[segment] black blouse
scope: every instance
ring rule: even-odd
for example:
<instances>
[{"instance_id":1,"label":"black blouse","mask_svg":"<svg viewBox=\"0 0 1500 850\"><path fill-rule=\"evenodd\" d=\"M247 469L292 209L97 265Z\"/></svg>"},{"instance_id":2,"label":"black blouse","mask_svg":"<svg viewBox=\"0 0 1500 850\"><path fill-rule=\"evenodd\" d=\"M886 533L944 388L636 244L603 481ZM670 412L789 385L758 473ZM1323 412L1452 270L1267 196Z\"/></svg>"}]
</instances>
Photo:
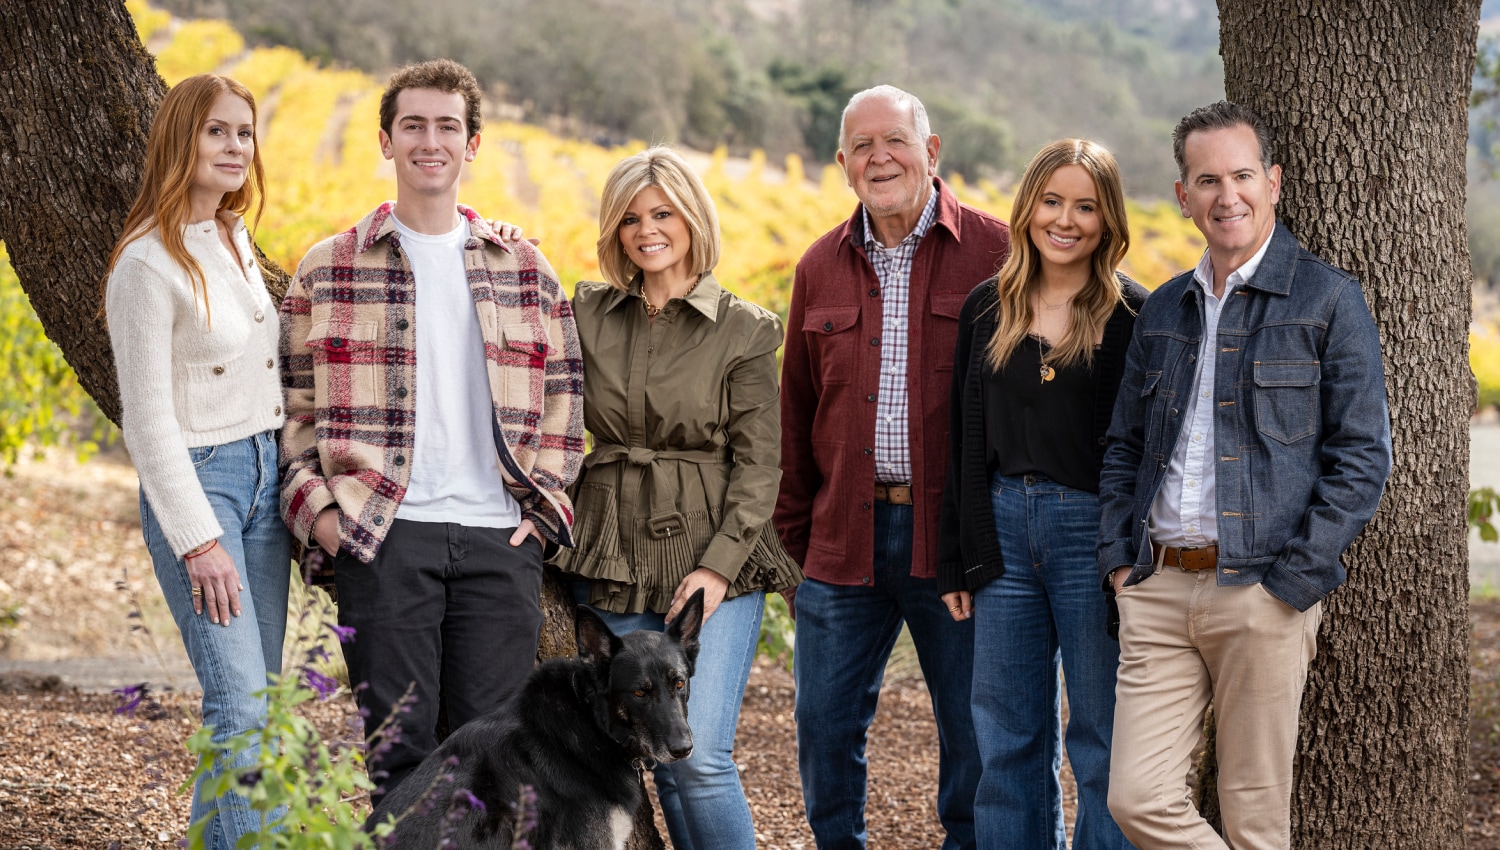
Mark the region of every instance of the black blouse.
<instances>
[{"instance_id":1,"label":"black blouse","mask_svg":"<svg viewBox=\"0 0 1500 850\"><path fill-rule=\"evenodd\" d=\"M1079 363L1065 367L1050 364L1052 379L1042 380L1043 357L1052 347L1035 335L1028 335L1013 352L1005 365L997 372L986 363L982 373L987 468L1007 476L1040 475L1068 487L1093 493L1098 493L1099 466L1095 459L1095 380L1092 368Z\"/></svg>"},{"instance_id":2,"label":"black blouse","mask_svg":"<svg viewBox=\"0 0 1500 850\"><path fill-rule=\"evenodd\" d=\"M991 277L973 290L960 313L949 409L949 461L940 514L937 579L939 593L978 588L1004 573L989 495L990 462L989 401L984 353L995 331L996 279ZM1072 429L1079 429L1086 450L1054 452L1090 467L1096 492L1098 470L1102 464L1115 398L1119 388L1136 315L1148 295L1140 285L1122 276L1123 299L1105 325L1102 344L1095 350L1088 392L1067 394L1083 406L1068 414L1047 413L1034 418L1032 430L1069 428L1068 441L1079 439ZM1039 362L1022 367L1018 362L1014 376L1018 386L1031 379L1040 383ZM1046 387L1036 386L1022 389L1038 393L1055 388L1064 377L1061 370ZM1030 357L1037 357L1035 343L1029 344Z\"/></svg>"}]
</instances>

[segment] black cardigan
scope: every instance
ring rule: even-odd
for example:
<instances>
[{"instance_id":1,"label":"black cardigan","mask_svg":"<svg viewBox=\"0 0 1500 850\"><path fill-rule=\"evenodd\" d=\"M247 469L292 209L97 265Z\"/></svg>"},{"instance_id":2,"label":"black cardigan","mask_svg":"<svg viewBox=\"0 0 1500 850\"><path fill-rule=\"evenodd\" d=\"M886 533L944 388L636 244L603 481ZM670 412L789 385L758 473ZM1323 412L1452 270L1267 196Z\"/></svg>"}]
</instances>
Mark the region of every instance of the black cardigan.
<instances>
[{"instance_id":1,"label":"black cardigan","mask_svg":"<svg viewBox=\"0 0 1500 850\"><path fill-rule=\"evenodd\" d=\"M995 308L998 296L997 278L991 277L977 286L966 299L959 317L959 335L955 351L949 415L949 462L941 506L937 580L939 592L973 591L1004 574L989 492L982 383L981 378L986 350L995 331ZM1120 275L1124 304L1118 305L1106 324L1100 349L1095 352L1093 364L1097 385L1094 414L1095 460L1101 467L1114 403L1123 375L1126 353L1136 317L1149 292L1125 275Z\"/></svg>"}]
</instances>

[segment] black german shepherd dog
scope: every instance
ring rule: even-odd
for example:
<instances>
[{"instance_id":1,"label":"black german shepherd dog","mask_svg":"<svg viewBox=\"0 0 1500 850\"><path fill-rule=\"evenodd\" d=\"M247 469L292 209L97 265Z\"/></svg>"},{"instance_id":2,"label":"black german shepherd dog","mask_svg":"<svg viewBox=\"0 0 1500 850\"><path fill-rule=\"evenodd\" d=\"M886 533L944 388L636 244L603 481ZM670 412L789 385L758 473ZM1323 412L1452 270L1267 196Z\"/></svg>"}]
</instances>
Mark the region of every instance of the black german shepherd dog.
<instances>
[{"instance_id":1,"label":"black german shepherd dog","mask_svg":"<svg viewBox=\"0 0 1500 850\"><path fill-rule=\"evenodd\" d=\"M511 848L517 820L536 821L528 839L533 850L617 850L624 847L641 800L640 769L652 762L668 763L688 757L694 747L686 709L703 620L703 590L697 591L664 632L634 631L620 638L587 606L577 607L577 658L550 660L534 670L518 695L491 713L467 723L444 741L399 787L384 797L365 825L368 831L394 815L399 820L386 847L429 850L447 835L458 848ZM519 803L524 785L535 792L534 809L527 813ZM461 804L463 790L483 806Z\"/></svg>"}]
</instances>

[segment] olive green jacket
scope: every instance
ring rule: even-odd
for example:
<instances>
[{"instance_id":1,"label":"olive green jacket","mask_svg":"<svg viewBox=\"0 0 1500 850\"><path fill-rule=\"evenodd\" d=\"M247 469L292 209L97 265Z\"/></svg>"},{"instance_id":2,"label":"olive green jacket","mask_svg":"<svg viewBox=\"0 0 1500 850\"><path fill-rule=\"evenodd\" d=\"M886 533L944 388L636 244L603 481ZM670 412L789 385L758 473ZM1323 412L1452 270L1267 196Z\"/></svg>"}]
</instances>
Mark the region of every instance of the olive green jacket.
<instances>
[{"instance_id":1,"label":"olive green jacket","mask_svg":"<svg viewBox=\"0 0 1500 850\"><path fill-rule=\"evenodd\" d=\"M669 300L653 323L643 312L638 279L627 293L603 283L579 282L572 300L584 359L585 425L594 443L572 492L575 507L574 550L562 550L553 562L562 569L593 580L590 603L620 613L669 610L676 587L695 567L708 567L731 581L726 599L755 590L779 590L801 582L801 571L783 549L770 523L781 479L779 393L775 353L783 339L782 323L773 313L738 298L707 274L686 298Z\"/></svg>"}]
</instances>

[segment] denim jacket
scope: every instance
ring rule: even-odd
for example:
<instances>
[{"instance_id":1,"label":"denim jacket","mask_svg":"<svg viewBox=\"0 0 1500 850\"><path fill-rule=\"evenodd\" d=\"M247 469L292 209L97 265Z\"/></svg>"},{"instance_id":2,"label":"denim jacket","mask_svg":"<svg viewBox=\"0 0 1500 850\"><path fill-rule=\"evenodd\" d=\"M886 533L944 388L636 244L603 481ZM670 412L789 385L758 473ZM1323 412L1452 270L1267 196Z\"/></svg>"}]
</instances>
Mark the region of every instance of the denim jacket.
<instances>
[{"instance_id":1,"label":"denim jacket","mask_svg":"<svg viewBox=\"0 0 1500 850\"><path fill-rule=\"evenodd\" d=\"M1342 584L1346 575L1339 558L1376 511L1392 459L1380 337L1356 279L1304 250L1286 227L1278 223L1267 251L1253 278L1229 295L1218 328L1215 392L1215 462L1219 539L1217 578L1219 585L1262 584L1269 593L1303 612ZM1188 271L1152 293L1136 322L1110 430L1101 476L1098 566L1106 591L1114 568L1133 566L1126 587L1152 575L1147 521L1183 427L1183 409L1194 388L1204 312L1204 294Z\"/></svg>"}]
</instances>

